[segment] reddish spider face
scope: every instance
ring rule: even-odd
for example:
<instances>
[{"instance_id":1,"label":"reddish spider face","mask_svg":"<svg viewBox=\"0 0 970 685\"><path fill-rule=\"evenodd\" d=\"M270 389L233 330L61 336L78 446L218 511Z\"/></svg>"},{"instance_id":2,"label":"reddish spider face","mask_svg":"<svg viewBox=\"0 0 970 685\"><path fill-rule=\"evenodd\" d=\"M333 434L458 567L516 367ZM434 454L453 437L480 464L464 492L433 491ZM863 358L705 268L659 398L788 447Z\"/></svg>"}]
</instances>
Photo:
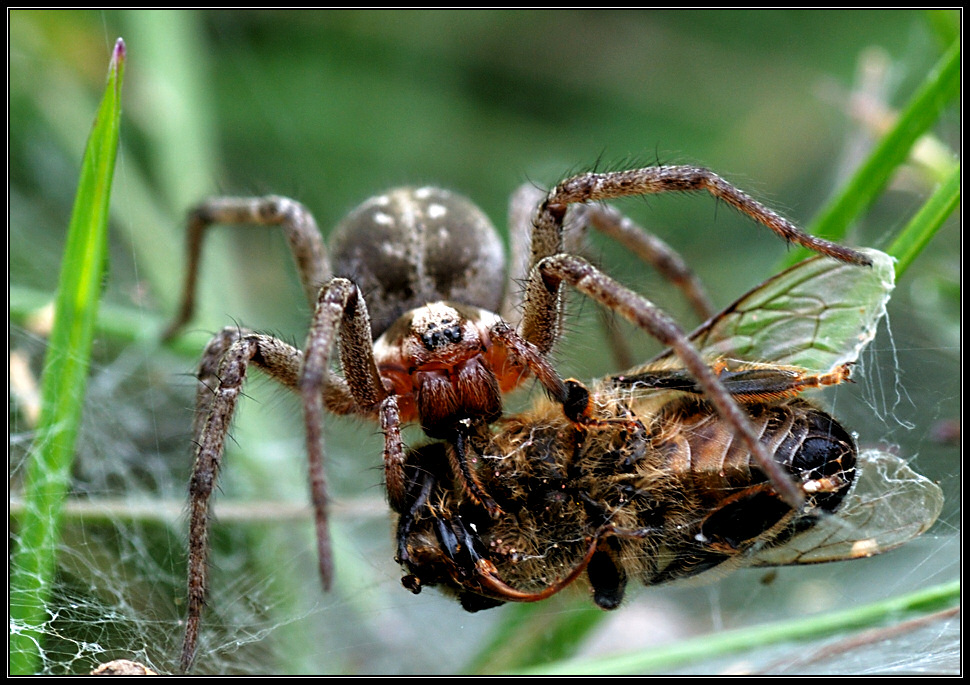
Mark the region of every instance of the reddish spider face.
<instances>
[{"instance_id":1,"label":"reddish spider face","mask_svg":"<svg viewBox=\"0 0 970 685\"><path fill-rule=\"evenodd\" d=\"M402 421L420 421L423 430L433 437L443 437L456 421L469 416L480 417L490 423L501 415L501 394L515 387L524 375L522 368L508 361L506 348L492 340L491 328L502 320L497 314L475 307L445 302L435 302L408 312L397 320L374 344L375 359L382 376L397 396Z\"/></svg>"}]
</instances>

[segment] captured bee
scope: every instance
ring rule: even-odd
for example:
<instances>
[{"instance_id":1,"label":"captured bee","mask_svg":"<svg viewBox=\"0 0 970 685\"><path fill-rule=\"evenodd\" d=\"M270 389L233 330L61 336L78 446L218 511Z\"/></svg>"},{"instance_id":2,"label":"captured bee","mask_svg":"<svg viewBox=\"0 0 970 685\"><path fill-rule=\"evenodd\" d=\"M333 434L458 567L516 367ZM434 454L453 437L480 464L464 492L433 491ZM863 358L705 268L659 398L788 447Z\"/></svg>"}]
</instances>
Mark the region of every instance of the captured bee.
<instances>
[{"instance_id":1,"label":"captured bee","mask_svg":"<svg viewBox=\"0 0 970 685\"><path fill-rule=\"evenodd\" d=\"M629 580L651 585L697 575L709 569L809 563L865 557L891 549L927 530L942 507L942 491L895 456L876 451L859 452L854 437L825 411L799 396L808 389L845 382L862 349L872 340L894 284L891 258L870 249L873 268L861 269L822 258L810 259L766 281L695 331L690 337L733 398L743 407L772 458L804 494L804 505L794 509L670 352L642 366L597 381L587 388L577 381L567 381L573 406L566 408L545 400L526 413L505 417L488 430L470 425L455 443L430 443L408 453L408 495L397 525L398 560L407 572L402 583L414 593L438 585L457 595L464 609L476 611L510 601L539 601L584 578L596 604L606 610L620 606ZM476 476L501 508L498 515L483 508L451 474L455 450L477 465Z\"/></svg>"}]
</instances>

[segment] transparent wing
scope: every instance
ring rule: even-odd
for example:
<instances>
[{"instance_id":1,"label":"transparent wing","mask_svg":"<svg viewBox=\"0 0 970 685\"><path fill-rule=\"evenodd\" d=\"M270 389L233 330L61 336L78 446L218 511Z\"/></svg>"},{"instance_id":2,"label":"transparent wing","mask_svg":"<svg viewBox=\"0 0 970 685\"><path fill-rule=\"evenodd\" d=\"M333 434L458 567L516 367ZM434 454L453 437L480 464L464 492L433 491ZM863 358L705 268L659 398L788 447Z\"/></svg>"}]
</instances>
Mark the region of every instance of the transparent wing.
<instances>
[{"instance_id":1,"label":"transparent wing","mask_svg":"<svg viewBox=\"0 0 970 685\"><path fill-rule=\"evenodd\" d=\"M858 455L856 482L842 506L835 514L819 519L816 525L798 534L782 545L757 551L749 560L753 566L772 566L826 562L872 556L895 548L925 532L936 520L942 508L943 496L939 486L910 469L906 462L898 457L878 450L870 450Z\"/></svg>"},{"instance_id":2,"label":"transparent wing","mask_svg":"<svg viewBox=\"0 0 970 685\"><path fill-rule=\"evenodd\" d=\"M894 286L893 259L879 250L861 250L874 261L871 269L820 257L806 260L770 278L693 332L690 337L705 357L726 357L755 362L767 362L800 367L813 372L827 373L844 364L854 362L865 347L874 337ZM670 358L672 353L668 350L653 361Z\"/></svg>"}]
</instances>

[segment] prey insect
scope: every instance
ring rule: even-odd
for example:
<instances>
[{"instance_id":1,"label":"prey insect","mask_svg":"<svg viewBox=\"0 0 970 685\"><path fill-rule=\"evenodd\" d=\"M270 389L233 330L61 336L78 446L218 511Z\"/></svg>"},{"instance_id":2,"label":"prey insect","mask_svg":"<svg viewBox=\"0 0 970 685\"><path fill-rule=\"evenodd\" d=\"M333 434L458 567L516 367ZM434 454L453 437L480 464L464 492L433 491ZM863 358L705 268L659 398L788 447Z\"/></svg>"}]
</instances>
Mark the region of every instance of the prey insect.
<instances>
[{"instance_id":1,"label":"prey insect","mask_svg":"<svg viewBox=\"0 0 970 685\"><path fill-rule=\"evenodd\" d=\"M624 196L705 190L787 240L858 268L871 265L868 255L811 236L711 172L697 167L676 166L581 174L564 180L545 195L528 186L514 195L510 210L511 266L506 270L500 239L484 214L463 197L435 188L399 188L366 201L336 228L326 249L311 214L297 202L282 197L209 199L189 214L188 273L180 312L165 335L175 335L192 317L203 235L211 225L250 223L281 228L289 242L307 298L314 311L302 350L271 336L236 327L224 328L207 346L200 365L194 438L197 446L190 490L188 613L181 663L187 671L194 658L206 588L210 500L221 464L226 437L248 368L254 366L301 395L320 570L325 590L332 580L322 424L325 412L362 416L378 421L384 434L384 477L390 506L399 513L414 507L412 468L422 469L420 451L408 454L401 435L401 425L417 422L428 436L449 445L446 467L432 469L437 476L451 478L464 500L491 518L503 515L503 507L475 464L477 446L469 441L502 416L502 395L531 377L538 381L559 413L573 425L589 423L587 392L581 385L564 383L547 357L561 337L562 283L593 297L609 308L631 316L674 353L691 381L748 451L786 503L799 507L806 496L760 441L757 427L676 323L662 311L616 285L582 257L584 231L590 226L611 236L655 266L681 288L687 298L706 314L706 302L689 270L673 251L600 201ZM331 367L333 345L339 346L339 371Z\"/></svg>"},{"instance_id":2,"label":"prey insect","mask_svg":"<svg viewBox=\"0 0 970 685\"><path fill-rule=\"evenodd\" d=\"M480 463L478 476L501 507L501 516L491 516L456 487L447 469L449 444L430 443L409 454L410 499L397 520L398 559L405 569L404 586L415 592L436 584L456 595L471 612L511 601L542 601L582 578L590 585L593 601L605 610L620 606L629 580L652 585L700 574L710 569L809 563L865 557L892 549L928 529L940 512L943 497L938 486L912 471L901 458L879 451L858 452L855 440L830 414L798 396L808 388L840 383L874 334L893 286L893 261L881 252L867 251L874 268L864 270L816 257L773 277L699 328L690 338L758 430L760 440L806 496L803 506L792 508L672 354L666 353L649 363L591 384L583 422L572 421L546 402L523 414L502 418L492 431L468 431L465 448Z\"/></svg>"}]
</instances>

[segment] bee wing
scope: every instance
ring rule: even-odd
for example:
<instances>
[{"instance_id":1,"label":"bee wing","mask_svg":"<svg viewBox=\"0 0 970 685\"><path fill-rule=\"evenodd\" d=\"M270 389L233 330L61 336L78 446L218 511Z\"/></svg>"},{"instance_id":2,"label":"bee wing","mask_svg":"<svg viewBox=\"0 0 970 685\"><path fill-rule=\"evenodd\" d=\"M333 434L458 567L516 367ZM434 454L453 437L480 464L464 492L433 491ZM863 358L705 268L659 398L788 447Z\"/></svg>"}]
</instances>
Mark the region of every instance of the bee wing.
<instances>
[{"instance_id":1,"label":"bee wing","mask_svg":"<svg viewBox=\"0 0 970 685\"><path fill-rule=\"evenodd\" d=\"M816 563L872 556L895 548L925 532L936 520L942 508L943 496L939 486L910 469L906 462L898 457L878 450L868 450L858 457L856 482L840 509L834 514L824 516L812 527L795 535L783 544L776 547L757 550L749 560L753 566L771 566Z\"/></svg>"},{"instance_id":2,"label":"bee wing","mask_svg":"<svg viewBox=\"0 0 970 685\"><path fill-rule=\"evenodd\" d=\"M875 335L894 286L894 259L878 250L863 249L873 262L871 269L817 256L800 263L770 278L694 331L690 336L696 347L708 358L727 357L754 362L768 362L799 367L818 373L827 373L844 364L853 363ZM673 354L668 350L653 361L670 358Z\"/></svg>"}]
</instances>

